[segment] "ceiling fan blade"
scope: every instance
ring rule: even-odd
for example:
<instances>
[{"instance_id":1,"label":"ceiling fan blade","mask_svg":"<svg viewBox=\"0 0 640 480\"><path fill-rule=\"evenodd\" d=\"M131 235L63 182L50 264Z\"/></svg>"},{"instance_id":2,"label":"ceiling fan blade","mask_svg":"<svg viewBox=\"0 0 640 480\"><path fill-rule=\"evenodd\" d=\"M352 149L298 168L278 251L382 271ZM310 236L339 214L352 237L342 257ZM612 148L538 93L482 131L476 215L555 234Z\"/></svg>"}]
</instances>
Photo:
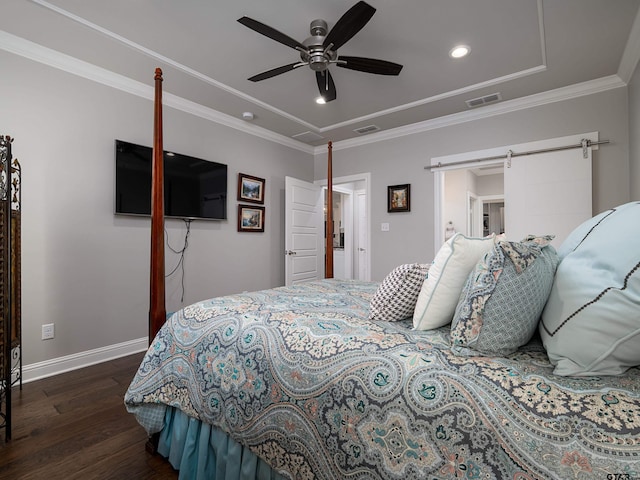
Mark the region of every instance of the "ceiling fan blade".
<instances>
[{"instance_id":1,"label":"ceiling fan blade","mask_svg":"<svg viewBox=\"0 0 640 480\"><path fill-rule=\"evenodd\" d=\"M285 73L305 64L300 62L290 64L286 65L269 70L253 76L248 79L249 81L256 82L263 80Z\"/></svg>"},{"instance_id":2,"label":"ceiling fan blade","mask_svg":"<svg viewBox=\"0 0 640 480\"><path fill-rule=\"evenodd\" d=\"M336 64L340 67L364 72L373 74L386 75L398 75L404 66L388 61L361 57L343 56L339 56Z\"/></svg>"},{"instance_id":3,"label":"ceiling fan blade","mask_svg":"<svg viewBox=\"0 0 640 480\"><path fill-rule=\"evenodd\" d=\"M336 51L362 29L368 22L377 10L363 1L360 1L349 9L336 23L326 37L323 43L325 49L329 44L333 44L331 50Z\"/></svg>"},{"instance_id":4,"label":"ceiling fan blade","mask_svg":"<svg viewBox=\"0 0 640 480\"><path fill-rule=\"evenodd\" d=\"M320 95L324 98L325 102L329 102L336 99L337 94L335 85L329 70L323 71L316 71L316 78L320 93Z\"/></svg>"},{"instance_id":5,"label":"ceiling fan blade","mask_svg":"<svg viewBox=\"0 0 640 480\"><path fill-rule=\"evenodd\" d=\"M238 22L253 30L278 42L297 50L300 49L307 51L306 47L299 42L273 28L251 18L245 16L238 19Z\"/></svg>"}]
</instances>

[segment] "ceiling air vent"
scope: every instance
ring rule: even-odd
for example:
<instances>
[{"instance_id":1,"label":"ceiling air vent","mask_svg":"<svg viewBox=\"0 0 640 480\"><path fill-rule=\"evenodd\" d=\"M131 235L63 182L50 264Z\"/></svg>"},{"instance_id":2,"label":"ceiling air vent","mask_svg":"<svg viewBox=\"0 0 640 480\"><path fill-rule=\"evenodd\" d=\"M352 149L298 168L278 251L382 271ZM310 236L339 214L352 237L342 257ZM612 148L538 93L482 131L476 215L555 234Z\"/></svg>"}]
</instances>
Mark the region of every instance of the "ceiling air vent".
<instances>
[{"instance_id":1,"label":"ceiling air vent","mask_svg":"<svg viewBox=\"0 0 640 480\"><path fill-rule=\"evenodd\" d=\"M354 130L354 132L355 132L362 135L362 134L366 134L381 130L379 129L381 128L375 125L368 125L370 126L361 127Z\"/></svg>"},{"instance_id":2,"label":"ceiling air vent","mask_svg":"<svg viewBox=\"0 0 640 480\"><path fill-rule=\"evenodd\" d=\"M314 132L308 131L302 133L294 135L291 137L299 141L308 143L313 142L315 142L324 139L324 137Z\"/></svg>"},{"instance_id":3,"label":"ceiling air vent","mask_svg":"<svg viewBox=\"0 0 640 480\"><path fill-rule=\"evenodd\" d=\"M497 102L502 100L501 94L499 92L497 93L489 94L485 96L467 100L465 102L469 108L474 108Z\"/></svg>"}]
</instances>

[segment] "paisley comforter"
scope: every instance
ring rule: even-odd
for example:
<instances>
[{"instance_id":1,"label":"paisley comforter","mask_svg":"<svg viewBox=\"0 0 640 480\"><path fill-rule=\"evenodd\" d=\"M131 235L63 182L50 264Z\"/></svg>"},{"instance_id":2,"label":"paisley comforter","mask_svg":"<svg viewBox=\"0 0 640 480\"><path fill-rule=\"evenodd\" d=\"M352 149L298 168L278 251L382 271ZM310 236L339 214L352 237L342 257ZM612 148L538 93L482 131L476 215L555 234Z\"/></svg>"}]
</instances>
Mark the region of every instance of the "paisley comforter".
<instances>
[{"instance_id":1,"label":"paisley comforter","mask_svg":"<svg viewBox=\"0 0 640 480\"><path fill-rule=\"evenodd\" d=\"M161 430L166 406L174 406L191 416L220 428L266 461L276 470L295 479L447 479L451 478L516 479L543 478L575 479L640 478L640 369L633 369L620 377L565 378L554 376L543 347L535 340L512 355L496 358L455 356L450 350L449 327L425 332L412 330L411 322L368 321L369 303L378 285L374 283L326 280L212 299L189 306L171 316L150 347L126 395L125 402L149 433Z\"/></svg>"}]
</instances>

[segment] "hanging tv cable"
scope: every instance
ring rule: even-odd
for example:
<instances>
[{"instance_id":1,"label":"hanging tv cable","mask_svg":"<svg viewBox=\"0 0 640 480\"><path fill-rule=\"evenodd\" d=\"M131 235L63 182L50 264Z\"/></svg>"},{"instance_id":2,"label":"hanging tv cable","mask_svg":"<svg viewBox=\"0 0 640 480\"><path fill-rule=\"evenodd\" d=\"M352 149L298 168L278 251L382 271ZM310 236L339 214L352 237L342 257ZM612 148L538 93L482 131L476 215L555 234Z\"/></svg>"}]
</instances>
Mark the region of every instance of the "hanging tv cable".
<instances>
[{"instance_id":1,"label":"hanging tv cable","mask_svg":"<svg viewBox=\"0 0 640 480\"><path fill-rule=\"evenodd\" d=\"M186 227L186 231L184 239L184 243L182 249L178 250L173 248L169 243L168 235L165 227L165 236L167 245L170 250L174 253L180 256L178 262L171 272L165 275L166 279L172 275L180 268L181 270L181 303L184 303L185 287L184 281L185 277L185 268L184 263L185 253L188 247L188 239L190 232L190 225L192 221L191 219L183 219Z\"/></svg>"}]
</instances>

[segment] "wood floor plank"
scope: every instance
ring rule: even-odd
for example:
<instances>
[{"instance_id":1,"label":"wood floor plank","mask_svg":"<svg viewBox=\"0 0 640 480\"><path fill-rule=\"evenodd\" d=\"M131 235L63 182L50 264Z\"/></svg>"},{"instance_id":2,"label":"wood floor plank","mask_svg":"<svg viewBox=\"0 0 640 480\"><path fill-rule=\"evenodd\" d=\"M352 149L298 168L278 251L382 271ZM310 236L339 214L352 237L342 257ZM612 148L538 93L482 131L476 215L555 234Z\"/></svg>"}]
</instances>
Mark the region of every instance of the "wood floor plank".
<instances>
[{"instance_id":1,"label":"wood floor plank","mask_svg":"<svg viewBox=\"0 0 640 480\"><path fill-rule=\"evenodd\" d=\"M0 480L9 479L15 480L44 479L48 480L105 479L175 480L179 476L166 460L145 451L146 434L133 415L127 413L123 401L124 394L144 354L136 354L71 372L25 384L22 390L13 389L13 440L4 442L4 432L0 430Z\"/></svg>"}]
</instances>

